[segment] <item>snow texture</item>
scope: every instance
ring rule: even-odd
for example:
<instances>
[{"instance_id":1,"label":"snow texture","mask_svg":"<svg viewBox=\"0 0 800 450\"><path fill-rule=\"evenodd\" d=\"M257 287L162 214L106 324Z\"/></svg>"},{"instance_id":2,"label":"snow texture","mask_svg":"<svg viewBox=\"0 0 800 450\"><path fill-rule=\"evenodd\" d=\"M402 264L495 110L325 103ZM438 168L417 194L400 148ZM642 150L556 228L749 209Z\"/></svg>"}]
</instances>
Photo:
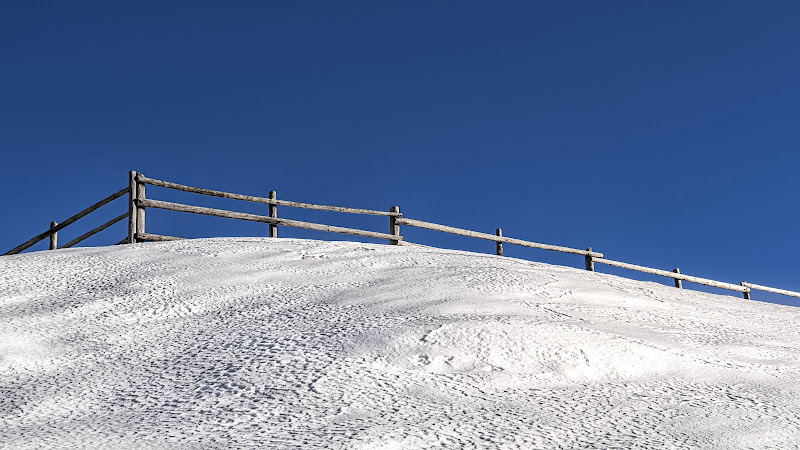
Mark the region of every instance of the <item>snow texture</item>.
<instances>
[{"instance_id":1,"label":"snow texture","mask_svg":"<svg viewBox=\"0 0 800 450\"><path fill-rule=\"evenodd\" d=\"M231 238L196 240L34 253L0 258L0 447L8 449L59 448L335 448L357 449L462 448L623 449L650 448L797 448L800 441L800 316L796 308L715 295L563 267L458 251L291 239Z\"/></svg>"}]
</instances>

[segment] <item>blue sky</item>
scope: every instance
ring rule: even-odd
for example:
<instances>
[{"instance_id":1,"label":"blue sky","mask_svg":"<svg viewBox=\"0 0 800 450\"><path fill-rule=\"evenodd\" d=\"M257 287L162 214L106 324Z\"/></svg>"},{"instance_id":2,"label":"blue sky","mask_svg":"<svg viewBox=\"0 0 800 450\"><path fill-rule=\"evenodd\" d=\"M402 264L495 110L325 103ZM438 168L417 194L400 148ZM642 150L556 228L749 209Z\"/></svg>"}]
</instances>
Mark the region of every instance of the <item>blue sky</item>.
<instances>
[{"instance_id":1,"label":"blue sky","mask_svg":"<svg viewBox=\"0 0 800 450\"><path fill-rule=\"evenodd\" d=\"M115 2L22 2L5 8L0 20L0 136L3 221L0 248L4 251L125 185L127 170L137 170L155 178L255 195L275 189L282 199L380 209L398 205L407 216L487 232L501 226L508 236L603 251L608 258L737 283L742 280L800 291L797 193L800 52L799 4L795 2L462 2ZM264 235L263 225L153 211L148 213L148 231L189 237ZM410 241L492 253L494 244L404 228ZM280 216L385 230L385 220L281 209ZM150 187L150 197L257 212L263 207L182 195ZM506 246L507 255L580 267L582 258ZM120 202L62 232L62 243L124 211ZM86 243L100 245L120 240L126 231L121 223ZM671 281L600 266L601 271L666 283ZM342 239L282 228L281 236ZM797 305L793 300L759 293L753 297Z\"/></svg>"}]
</instances>

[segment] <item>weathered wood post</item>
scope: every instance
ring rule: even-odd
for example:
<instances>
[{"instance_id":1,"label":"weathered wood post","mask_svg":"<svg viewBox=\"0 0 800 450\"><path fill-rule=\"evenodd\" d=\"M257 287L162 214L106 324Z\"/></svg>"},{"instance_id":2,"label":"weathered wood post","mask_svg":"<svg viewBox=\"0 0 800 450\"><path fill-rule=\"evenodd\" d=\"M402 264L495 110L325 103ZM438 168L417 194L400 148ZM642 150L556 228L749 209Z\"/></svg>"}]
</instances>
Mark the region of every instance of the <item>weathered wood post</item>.
<instances>
[{"instance_id":1,"label":"weathered wood post","mask_svg":"<svg viewBox=\"0 0 800 450\"><path fill-rule=\"evenodd\" d=\"M674 284L676 288L682 289L682 280L677 278L674 279ZM675 273L680 274L680 272L679 268L676 268L672 270Z\"/></svg>"},{"instance_id":2,"label":"weathered wood post","mask_svg":"<svg viewBox=\"0 0 800 450\"><path fill-rule=\"evenodd\" d=\"M594 262L591 253L587 253L585 256L585 267L587 271L594 271ZM592 248L590 247L585 250L588 252L592 252Z\"/></svg>"},{"instance_id":3,"label":"weathered wood post","mask_svg":"<svg viewBox=\"0 0 800 450\"><path fill-rule=\"evenodd\" d=\"M496 253L499 257L503 255L503 249L502 242L496 241ZM501 237L502 237L502 229L497 227L496 232L496 236Z\"/></svg>"},{"instance_id":4,"label":"weathered wood post","mask_svg":"<svg viewBox=\"0 0 800 450\"><path fill-rule=\"evenodd\" d=\"M57 231L55 232L51 232L49 238L49 250L53 250L57 249ZM57 226L59 222L53 221L52 221L50 225L51 229Z\"/></svg>"},{"instance_id":5,"label":"weathered wood post","mask_svg":"<svg viewBox=\"0 0 800 450\"><path fill-rule=\"evenodd\" d=\"M128 219L128 243L136 243L137 219L138 215L136 201L138 190L137 185L138 183L136 179L137 173L136 171L129 171L129 196Z\"/></svg>"},{"instance_id":6,"label":"weathered wood post","mask_svg":"<svg viewBox=\"0 0 800 450\"><path fill-rule=\"evenodd\" d=\"M269 213L269 217L273 218L277 218L277 205L272 203L271 202L268 206ZM277 238L277 225L273 224L269 224L269 237ZM270 200L276 200L277 196L276 191L272 190L274 191L270 191L268 196Z\"/></svg>"},{"instance_id":7,"label":"weathered wood post","mask_svg":"<svg viewBox=\"0 0 800 450\"><path fill-rule=\"evenodd\" d=\"M751 299L750 295L750 291L748 288L747 290L743 292L743 298L747 300L749 300ZM742 281L744 282L740 282L740 284L742 287L746 287L745 284L746 282Z\"/></svg>"},{"instance_id":8,"label":"weathered wood post","mask_svg":"<svg viewBox=\"0 0 800 450\"><path fill-rule=\"evenodd\" d=\"M396 222L397 215L390 215L389 218L389 234L396 236L400 236L400 226ZM399 206L392 206L389 211L392 213L400 213ZM399 245L399 240L390 239L389 241L390 245Z\"/></svg>"},{"instance_id":9,"label":"weathered wood post","mask_svg":"<svg viewBox=\"0 0 800 450\"><path fill-rule=\"evenodd\" d=\"M143 235L145 232L145 208L141 204L137 204L136 231L137 235ZM136 199L139 201L144 201L146 197L145 196L145 184L137 180L136 181ZM137 172L137 177L143 175ZM139 240L137 237L137 241Z\"/></svg>"}]
</instances>

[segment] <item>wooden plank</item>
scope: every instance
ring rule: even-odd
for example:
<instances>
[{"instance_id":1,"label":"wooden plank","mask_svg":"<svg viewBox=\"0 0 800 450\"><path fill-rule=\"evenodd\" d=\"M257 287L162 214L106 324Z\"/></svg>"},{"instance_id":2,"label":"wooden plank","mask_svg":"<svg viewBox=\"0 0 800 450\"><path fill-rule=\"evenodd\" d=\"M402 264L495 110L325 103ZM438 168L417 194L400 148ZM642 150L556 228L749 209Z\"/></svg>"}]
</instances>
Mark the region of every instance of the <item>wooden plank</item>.
<instances>
[{"instance_id":1,"label":"wooden plank","mask_svg":"<svg viewBox=\"0 0 800 450\"><path fill-rule=\"evenodd\" d=\"M162 235L144 233L139 234L138 232L136 237L138 241L156 242L169 241L183 240L184 238Z\"/></svg>"},{"instance_id":2,"label":"wooden plank","mask_svg":"<svg viewBox=\"0 0 800 450\"><path fill-rule=\"evenodd\" d=\"M161 187L204 195L232 199L268 204L306 209L330 211L347 213L373 215L386 216L398 215L389 212L365 209L334 206L305 203L238 194L230 193L208 189L198 188L146 177L140 174L137 178L139 182Z\"/></svg>"},{"instance_id":3,"label":"wooden plank","mask_svg":"<svg viewBox=\"0 0 800 450\"><path fill-rule=\"evenodd\" d=\"M676 288L682 289L682 280L677 278L674 278L674 284ZM674 271L672 272L680 274L680 272L679 268L676 268L672 270Z\"/></svg>"},{"instance_id":4,"label":"wooden plank","mask_svg":"<svg viewBox=\"0 0 800 450\"><path fill-rule=\"evenodd\" d=\"M594 262L631 270L657 275L714 287L741 292L749 291L749 288L737 285L676 273L669 271L651 268L599 258L595 258Z\"/></svg>"},{"instance_id":5,"label":"wooden plank","mask_svg":"<svg viewBox=\"0 0 800 450\"><path fill-rule=\"evenodd\" d=\"M503 237L447 226L401 217L397 217L396 222L400 225L405 225L453 234L476 238L522 246L581 255L590 255L597 258L603 258L602 253L546 244L542 244L513 238Z\"/></svg>"},{"instance_id":6,"label":"wooden plank","mask_svg":"<svg viewBox=\"0 0 800 450\"><path fill-rule=\"evenodd\" d=\"M137 214L136 221L136 234L145 234L145 208L137 206L136 210ZM136 187L136 198L142 200L146 199L145 192L145 184L137 182Z\"/></svg>"},{"instance_id":7,"label":"wooden plank","mask_svg":"<svg viewBox=\"0 0 800 450\"><path fill-rule=\"evenodd\" d=\"M293 207L305 209L339 212L345 213L384 216L395 216L397 215L389 212L365 209L323 205L297 202L284 200L275 200L275 204L281 206Z\"/></svg>"},{"instance_id":8,"label":"wooden plank","mask_svg":"<svg viewBox=\"0 0 800 450\"><path fill-rule=\"evenodd\" d=\"M741 282L742 286L749 288L777 294L800 298L800 293L797 292L780 289L770 287L751 283L745 282Z\"/></svg>"},{"instance_id":9,"label":"wooden plank","mask_svg":"<svg viewBox=\"0 0 800 450\"><path fill-rule=\"evenodd\" d=\"M57 243L57 232L51 232L50 235L49 246L49 250L54 250L58 248ZM51 230L58 225L58 222L54 221L52 221L50 225Z\"/></svg>"},{"instance_id":10,"label":"wooden plank","mask_svg":"<svg viewBox=\"0 0 800 450\"><path fill-rule=\"evenodd\" d=\"M496 243L496 255L499 256L503 256L503 249L502 242L498 241ZM496 236L501 237L502 237L502 229L497 227L496 232Z\"/></svg>"},{"instance_id":11,"label":"wooden plank","mask_svg":"<svg viewBox=\"0 0 800 450\"><path fill-rule=\"evenodd\" d=\"M592 253L592 249L593 248L589 247L585 250L588 252L585 256L585 270L590 271L594 272L595 271L593 258L591 254Z\"/></svg>"},{"instance_id":12,"label":"wooden plank","mask_svg":"<svg viewBox=\"0 0 800 450\"><path fill-rule=\"evenodd\" d=\"M147 207L205 215L272 224L283 226L352 235L381 239L393 239L402 240L402 236L395 236L384 233L373 232L349 228L326 225L279 218L274 218L252 214L209 208L152 200L138 200L137 204Z\"/></svg>"},{"instance_id":13,"label":"wooden plank","mask_svg":"<svg viewBox=\"0 0 800 450\"><path fill-rule=\"evenodd\" d=\"M136 243L135 237L137 229L136 221L138 217L137 211L138 209L135 201L138 193L137 184L137 172L133 171L129 171L129 185L128 226L128 243Z\"/></svg>"},{"instance_id":14,"label":"wooden plank","mask_svg":"<svg viewBox=\"0 0 800 450\"><path fill-rule=\"evenodd\" d=\"M268 209L269 217L273 218L277 218L277 205L273 204L269 204ZM277 226L273 224L268 224L269 232L269 237L278 238L277 231ZM269 192L269 200L277 200L277 195L275 190Z\"/></svg>"},{"instance_id":15,"label":"wooden plank","mask_svg":"<svg viewBox=\"0 0 800 450\"><path fill-rule=\"evenodd\" d=\"M60 231L60 230L108 203L128 193L128 189L127 187L107 197L100 201L65 220L56 226L49 229L37 235L24 243L3 254L8 255L16 254L28 248L46 238L50 236L51 233Z\"/></svg>"},{"instance_id":16,"label":"wooden plank","mask_svg":"<svg viewBox=\"0 0 800 450\"><path fill-rule=\"evenodd\" d=\"M396 220L397 216L389 216L389 233L393 236L400 236L400 228ZM399 206L390 206L390 212L394 213L399 214ZM395 239L390 239L389 242L390 245L398 245L402 241Z\"/></svg>"},{"instance_id":17,"label":"wooden plank","mask_svg":"<svg viewBox=\"0 0 800 450\"><path fill-rule=\"evenodd\" d=\"M58 248L69 248L91 236L95 234L128 217L128 213L125 213L103 224L63 245Z\"/></svg>"}]
</instances>

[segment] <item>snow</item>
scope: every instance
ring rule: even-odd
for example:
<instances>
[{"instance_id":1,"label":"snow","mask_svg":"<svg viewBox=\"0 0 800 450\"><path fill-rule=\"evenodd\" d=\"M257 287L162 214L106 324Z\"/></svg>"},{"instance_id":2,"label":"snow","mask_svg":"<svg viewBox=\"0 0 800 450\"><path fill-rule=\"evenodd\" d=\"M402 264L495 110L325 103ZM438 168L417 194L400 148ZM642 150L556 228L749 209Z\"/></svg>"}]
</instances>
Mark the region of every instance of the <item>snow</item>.
<instances>
[{"instance_id":1,"label":"snow","mask_svg":"<svg viewBox=\"0 0 800 450\"><path fill-rule=\"evenodd\" d=\"M797 308L749 301L534 262L447 250L291 239L225 238L42 252L0 258L0 448L345 448L349 449L434 448L798 448L800 429L800 315Z\"/></svg>"}]
</instances>

